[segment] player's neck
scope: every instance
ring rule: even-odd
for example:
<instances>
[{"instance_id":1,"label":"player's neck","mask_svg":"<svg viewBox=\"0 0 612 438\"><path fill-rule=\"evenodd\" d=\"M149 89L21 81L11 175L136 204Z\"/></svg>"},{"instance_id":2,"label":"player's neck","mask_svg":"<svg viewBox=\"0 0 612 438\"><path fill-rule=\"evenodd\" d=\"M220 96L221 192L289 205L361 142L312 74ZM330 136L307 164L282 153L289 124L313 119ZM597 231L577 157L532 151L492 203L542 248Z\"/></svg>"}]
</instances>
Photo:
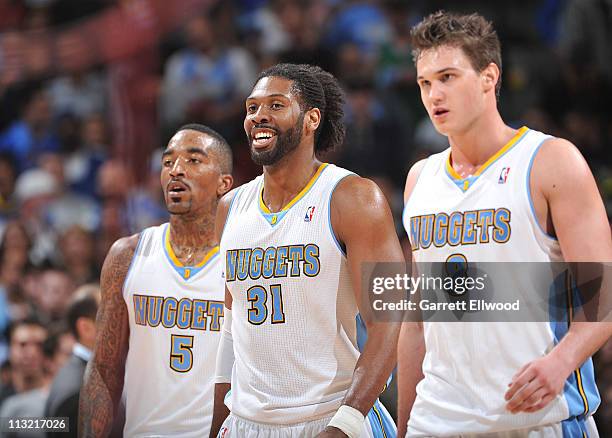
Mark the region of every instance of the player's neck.
<instances>
[{"instance_id":1,"label":"player's neck","mask_svg":"<svg viewBox=\"0 0 612 438\"><path fill-rule=\"evenodd\" d=\"M269 210L274 212L279 211L293 199L308 183L322 163L313 155L312 148L305 148L299 147L290 156L273 166L268 166L264 167L264 187L263 200Z\"/></svg>"},{"instance_id":2,"label":"player's neck","mask_svg":"<svg viewBox=\"0 0 612 438\"><path fill-rule=\"evenodd\" d=\"M463 132L449 135L449 141L451 148L451 161L454 169L462 176L467 176L472 174L476 171L484 164L511 139L516 134L516 130L506 125L497 111L489 117L480 119L474 122L468 129Z\"/></svg>"},{"instance_id":3,"label":"player's neck","mask_svg":"<svg viewBox=\"0 0 612 438\"><path fill-rule=\"evenodd\" d=\"M176 215L172 215L170 219L169 234L170 243L177 257L181 260L181 255L187 256L187 253L193 254L194 249L200 252L206 252L211 248L218 244L215 239L214 219L215 215L211 213L199 215L196 219L191 219Z\"/></svg>"}]
</instances>

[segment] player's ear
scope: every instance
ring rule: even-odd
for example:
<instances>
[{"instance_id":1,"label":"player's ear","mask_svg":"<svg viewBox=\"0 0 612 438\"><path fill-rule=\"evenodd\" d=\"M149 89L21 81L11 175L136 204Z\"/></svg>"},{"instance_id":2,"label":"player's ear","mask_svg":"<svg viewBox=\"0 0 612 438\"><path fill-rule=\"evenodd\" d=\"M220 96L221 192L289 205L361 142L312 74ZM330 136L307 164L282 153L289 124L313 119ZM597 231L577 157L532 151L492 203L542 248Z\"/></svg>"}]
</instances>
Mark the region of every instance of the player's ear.
<instances>
[{"instance_id":1,"label":"player's ear","mask_svg":"<svg viewBox=\"0 0 612 438\"><path fill-rule=\"evenodd\" d=\"M484 91L487 92L491 90L495 91L496 85L500 78L500 72L499 68L495 63L491 62L487 67L485 67L481 73L482 82Z\"/></svg>"},{"instance_id":2,"label":"player's ear","mask_svg":"<svg viewBox=\"0 0 612 438\"><path fill-rule=\"evenodd\" d=\"M233 179L232 175L228 174L221 174L218 179L217 190L217 194L218 198L220 198L225 194L231 190L233 183Z\"/></svg>"},{"instance_id":3,"label":"player's ear","mask_svg":"<svg viewBox=\"0 0 612 438\"><path fill-rule=\"evenodd\" d=\"M309 131L314 132L318 127L321 121L321 111L317 108L312 108L306 112L304 120L306 127Z\"/></svg>"}]
</instances>

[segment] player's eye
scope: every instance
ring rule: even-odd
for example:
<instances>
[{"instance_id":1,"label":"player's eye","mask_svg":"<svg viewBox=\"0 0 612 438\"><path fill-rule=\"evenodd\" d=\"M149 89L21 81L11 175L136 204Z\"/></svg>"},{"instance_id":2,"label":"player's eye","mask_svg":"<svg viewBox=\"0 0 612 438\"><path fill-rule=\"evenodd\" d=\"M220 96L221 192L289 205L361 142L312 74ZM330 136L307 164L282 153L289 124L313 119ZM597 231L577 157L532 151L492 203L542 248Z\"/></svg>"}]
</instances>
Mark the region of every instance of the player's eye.
<instances>
[{"instance_id":1,"label":"player's eye","mask_svg":"<svg viewBox=\"0 0 612 438\"><path fill-rule=\"evenodd\" d=\"M166 167L171 167L172 165L172 160L164 160L163 162L163 166Z\"/></svg>"},{"instance_id":2,"label":"player's eye","mask_svg":"<svg viewBox=\"0 0 612 438\"><path fill-rule=\"evenodd\" d=\"M271 108L275 110L277 110L283 108L284 106L283 104L276 102L274 103L272 103Z\"/></svg>"},{"instance_id":3,"label":"player's eye","mask_svg":"<svg viewBox=\"0 0 612 438\"><path fill-rule=\"evenodd\" d=\"M247 112L250 113L254 113L256 111L257 107L255 104L249 104L251 105L247 105Z\"/></svg>"},{"instance_id":4,"label":"player's eye","mask_svg":"<svg viewBox=\"0 0 612 438\"><path fill-rule=\"evenodd\" d=\"M200 159L193 157L189 159L189 162L194 164L198 164L202 161Z\"/></svg>"}]
</instances>

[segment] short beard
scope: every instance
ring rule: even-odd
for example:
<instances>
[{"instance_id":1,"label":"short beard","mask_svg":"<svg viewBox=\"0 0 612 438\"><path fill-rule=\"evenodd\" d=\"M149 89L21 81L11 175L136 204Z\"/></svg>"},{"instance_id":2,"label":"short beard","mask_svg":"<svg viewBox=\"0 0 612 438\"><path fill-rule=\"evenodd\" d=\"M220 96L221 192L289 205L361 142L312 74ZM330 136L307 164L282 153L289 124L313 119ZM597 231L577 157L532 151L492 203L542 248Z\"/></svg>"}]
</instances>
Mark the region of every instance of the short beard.
<instances>
[{"instance_id":1,"label":"short beard","mask_svg":"<svg viewBox=\"0 0 612 438\"><path fill-rule=\"evenodd\" d=\"M270 166L276 164L283 158L298 147L301 139L303 122L305 114L302 112L295 125L291 128L282 133L277 134L276 144L272 149L260 152L255 150L251 145L250 150L251 158L255 164L263 166Z\"/></svg>"}]
</instances>

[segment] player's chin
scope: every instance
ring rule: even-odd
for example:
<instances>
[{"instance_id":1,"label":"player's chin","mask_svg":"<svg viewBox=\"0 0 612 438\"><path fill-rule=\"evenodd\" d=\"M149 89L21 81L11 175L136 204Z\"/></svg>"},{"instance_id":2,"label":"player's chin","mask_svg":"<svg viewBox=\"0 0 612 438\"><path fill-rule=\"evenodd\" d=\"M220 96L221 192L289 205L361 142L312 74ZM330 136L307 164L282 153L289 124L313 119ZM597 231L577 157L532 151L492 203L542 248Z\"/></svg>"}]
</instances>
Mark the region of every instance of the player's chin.
<instances>
[{"instance_id":1,"label":"player's chin","mask_svg":"<svg viewBox=\"0 0 612 438\"><path fill-rule=\"evenodd\" d=\"M167 209L170 214L177 215L181 215L189 213L191 211L191 207L190 203L186 202L180 202L178 203L172 202L168 203L167 204Z\"/></svg>"}]
</instances>

